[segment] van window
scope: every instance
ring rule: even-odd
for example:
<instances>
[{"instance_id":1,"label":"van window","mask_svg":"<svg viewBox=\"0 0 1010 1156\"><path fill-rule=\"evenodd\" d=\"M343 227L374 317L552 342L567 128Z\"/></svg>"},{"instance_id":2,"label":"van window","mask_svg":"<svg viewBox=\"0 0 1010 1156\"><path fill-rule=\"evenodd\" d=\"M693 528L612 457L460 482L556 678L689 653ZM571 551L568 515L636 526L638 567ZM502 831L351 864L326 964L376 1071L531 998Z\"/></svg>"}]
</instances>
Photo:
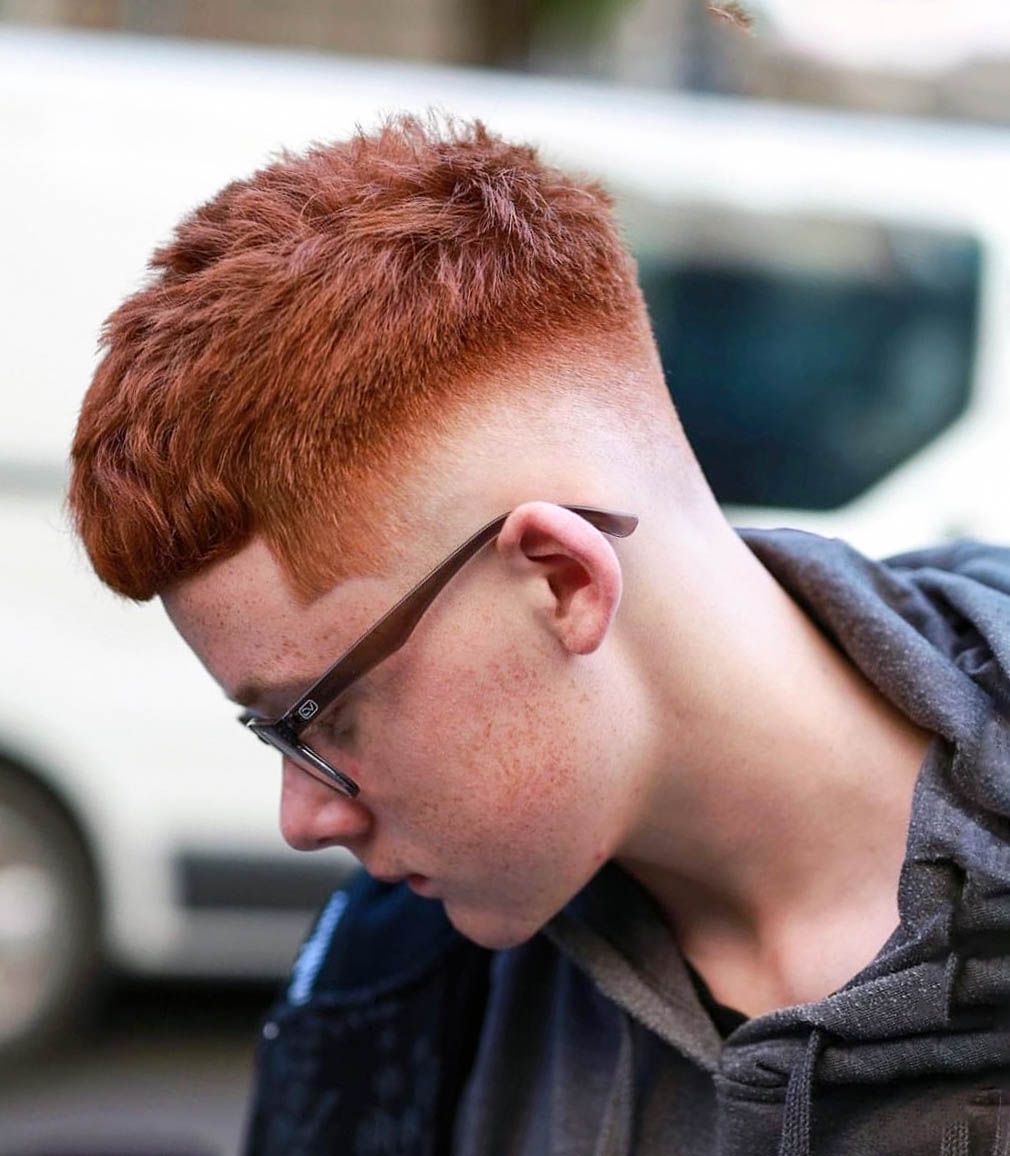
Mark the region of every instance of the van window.
<instances>
[{"instance_id":1,"label":"van window","mask_svg":"<svg viewBox=\"0 0 1010 1156\"><path fill-rule=\"evenodd\" d=\"M625 229L640 262L641 276L669 386L688 435L717 497L723 503L825 510L847 504L935 438L965 410L971 391L981 271L980 245L972 237L864 221L777 217L690 207L663 210L624 201Z\"/></svg>"}]
</instances>

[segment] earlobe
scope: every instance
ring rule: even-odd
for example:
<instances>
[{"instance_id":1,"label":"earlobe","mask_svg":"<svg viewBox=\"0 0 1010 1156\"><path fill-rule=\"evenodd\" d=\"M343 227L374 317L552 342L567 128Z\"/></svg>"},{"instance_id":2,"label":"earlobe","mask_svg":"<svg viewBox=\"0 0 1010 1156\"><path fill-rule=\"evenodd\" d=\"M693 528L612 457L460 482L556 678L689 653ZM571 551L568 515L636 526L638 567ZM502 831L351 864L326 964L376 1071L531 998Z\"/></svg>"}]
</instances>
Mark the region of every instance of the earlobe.
<instances>
[{"instance_id":1,"label":"earlobe","mask_svg":"<svg viewBox=\"0 0 1010 1156\"><path fill-rule=\"evenodd\" d=\"M605 535L578 514L547 502L529 502L514 509L498 536L497 549L511 564L533 576L546 587L545 622L569 653L585 655L594 652L605 638L620 602L622 587L621 566L613 547Z\"/></svg>"}]
</instances>

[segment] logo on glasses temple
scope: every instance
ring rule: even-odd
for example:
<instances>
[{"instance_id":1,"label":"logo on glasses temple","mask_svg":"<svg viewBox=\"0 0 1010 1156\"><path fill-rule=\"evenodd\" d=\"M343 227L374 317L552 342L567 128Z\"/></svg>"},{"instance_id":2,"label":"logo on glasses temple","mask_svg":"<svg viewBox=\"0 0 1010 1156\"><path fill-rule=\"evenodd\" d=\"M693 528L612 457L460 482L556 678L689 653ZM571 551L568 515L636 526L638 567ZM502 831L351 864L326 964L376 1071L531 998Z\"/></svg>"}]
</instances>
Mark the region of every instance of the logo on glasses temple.
<instances>
[{"instance_id":1,"label":"logo on glasses temple","mask_svg":"<svg viewBox=\"0 0 1010 1156\"><path fill-rule=\"evenodd\" d=\"M297 710L298 716L303 719L310 719L319 709L318 704L313 700L306 700Z\"/></svg>"}]
</instances>

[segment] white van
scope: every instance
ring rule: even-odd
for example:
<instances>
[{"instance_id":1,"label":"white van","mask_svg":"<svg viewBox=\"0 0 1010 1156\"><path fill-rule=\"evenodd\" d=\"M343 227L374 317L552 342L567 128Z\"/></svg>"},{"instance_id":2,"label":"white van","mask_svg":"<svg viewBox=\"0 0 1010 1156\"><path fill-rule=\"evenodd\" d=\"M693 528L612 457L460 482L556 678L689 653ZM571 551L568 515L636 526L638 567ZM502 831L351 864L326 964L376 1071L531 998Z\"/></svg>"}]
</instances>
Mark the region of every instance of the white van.
<instances>
[{"instance_id":1,"label":"white van","mask_svg":"<svg viewBox=\"0 0 1010 1156\"><path fill-rule=\"evenodd\" d=\"M81 395L91 376L100 322L143 276L146 259L181 214L279 149L343 135L386 112L435 105L536 143L558 164L597 175L614 193L642 270L674 396L714 485L737 522L792 524L842 536L876 554L963 534L1010 539L1002 455L1010 443L1010 135L1003 131L872 119L649 92L226 47L0 28L3 371L0 420L0 1046L9 1052L61 1023L99 964L151 974L277 975L285 970L312 908L351 866L340 852L301 856L284 848L276 829L276 761L229 720L229 707L170 629L158 606L125 604L100 587L68 530L62 508L66 455Z\"/></svg>"}]
</instances>

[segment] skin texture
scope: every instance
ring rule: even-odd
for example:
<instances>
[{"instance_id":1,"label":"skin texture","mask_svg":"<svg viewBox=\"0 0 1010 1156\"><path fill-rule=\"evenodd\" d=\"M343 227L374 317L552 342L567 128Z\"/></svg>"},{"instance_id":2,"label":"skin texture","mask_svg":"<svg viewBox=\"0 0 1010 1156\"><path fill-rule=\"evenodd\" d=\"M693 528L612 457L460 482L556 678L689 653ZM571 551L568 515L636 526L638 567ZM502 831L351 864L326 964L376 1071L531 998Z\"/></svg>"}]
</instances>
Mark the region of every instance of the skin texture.
<instances>
[{"instance_id":1,"label":"skin texture","mask_svg":"<svg viewBox=\"0 0 1010 1156\"><path fill-rule=\"evenodd\" d=\"M614 852L612 820L622 807L619 735L602 750L584 724L586 707L607 692L598 682L604 666L580 660L608 646L607 637L621 594L620 568L610 542L576 516L544 503L528 503L515 510L495 546L464 569L428 612L406 646L358 685L340 720L342 736L330 735L327 750L361 784L361 795L354 801L336 795L293 766L284 766L280 825L289 844L303 850L345 844L379 877L428 876L427 894L441 898L460 930L491 946L504 946L527 938ZM244 680L301 682L320 671L401 592L389 580L365 579L347 583L306 610L287 599L275 559L257 541L237 556L185 584L164 599L173 622L230 695ZM250 705L265 713L282 710L286 700L275 692ZM247 627L249 613L268 626L253 638Z\"/></svg>"},{"instance_id":2,"label":"skin texture","mask_svg":"<svg viewBox=\"0 0 1010 1156\"><path fill-rule=\"evenodd\" d=\"M379 878L425 875L421 893L441 901L458 930L487 947L506 947L527 939L613 857L648 887L683 950L719 998L750 1014L832 992L872 958L897 923L896 893L914 781L930 738L898 714L820 633L742 544L682 455L677 469L564 404L521 416L501 402L501 412L484 411L418 468L428 488L416 546L402 569L348 579L306 606L261 540L162 594L171 621L231 698L248 682L286 685L245 705L276 715L429 568L478 526L504 510L514 510L496 542L465 567L435 601L405 646L365 678L347 704L331 754L362 786L359 798L348 801L289 764L283 767L281 830L296 849L345 845ZM631 538L614 543L556 502L580 502L636 513L641 524Z\"/></svg>"}]
</instances>

